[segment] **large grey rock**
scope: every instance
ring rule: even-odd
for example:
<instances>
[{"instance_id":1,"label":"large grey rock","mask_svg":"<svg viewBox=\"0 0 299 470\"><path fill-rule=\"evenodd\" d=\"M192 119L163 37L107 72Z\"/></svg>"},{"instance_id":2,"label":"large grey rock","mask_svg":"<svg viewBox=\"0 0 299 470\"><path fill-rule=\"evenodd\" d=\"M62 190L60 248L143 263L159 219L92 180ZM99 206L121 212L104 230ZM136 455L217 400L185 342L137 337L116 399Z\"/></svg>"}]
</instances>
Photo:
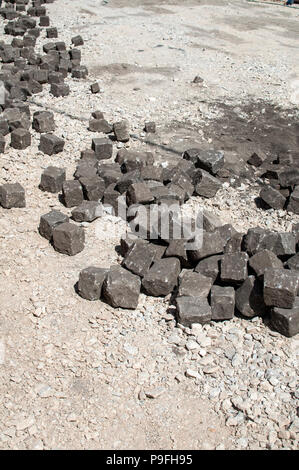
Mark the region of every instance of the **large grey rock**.
<instances>
[{"instance_id":1,"label":"large grey rock","mask_svg":"<svg viewBox=\"0 0 299 470\"><path fill-rule=\"evenodd\" d=\"M224 156L223 152L219 151L211 150L200 150L198 153L197 158L195 162L195 166L204 170L214 175L223 167L224 163Z\"/></svg>"},{"instance_id":2,"label":"large grey rock","mask_svg":"<svg viewBox=\"0 0 299 470\"><path fill-rule=\"evenodd\" d=\"M51 155L59 153L63 151L65 143L65 141L61 138L52 134L42 134L40 139L40 143L39 150L44 153L51 156Z\"/></svg>"},{"instance_id":3,"label":"large grey rock","mask_svg":"<svg viewBox=\"0 0 299 470\"><path fill-rule=\"evenodd\" d=\"M147 274L151 266L156 258L156 251L153 245L145 241L138 241L133 244L131 248L126 255L123 261L122 266L138 276L143 277Z\"/></svg>"},{"instance_id":4,"label":"large grey rock","mask_svg":"<svg viewBox=\"0 0 299 470\"><path fill-rule=\"evenodd\" d=\"M212 320L228 320L234 318L235 304L235 291L233 287L229 287L213 286L211 290L211 300Z\"/></svg>"},{"instance_id":5,"label":"large grey rock","mask_svg":"<svg viewBox=\"0 0 299 470\"><path fill-rule=\"evenodd\" d=\"M41 176L41 181L39 186L41 190L48 192L54 193L58 193L62 190L63 184L66 178L66 171L64 168L60 168L51 166L48 166L43 172Z\"/></svg>"},{"instance_id":6,"label":"large grey rock","mask_svg":"<svg viewBox=\"0 0 299 470\"><path fill-rule=\"evenodd\" d=\"M265 305L276 307L288 309L292 309L298 292L299 286L299 277L297 272L284 269L266 269L264 275L264 295Z\"/></svg>"},{"instance_id":7,"label":"large grey rock","mask_svg":"<svg viewBox=\"0 0 299 470\"><path fill-rule=\"evenodd\" d=\"M194 272L187 270L180 276L179 281L179 287L178 296L182 296L195 297L199 296L202 297L208 297L213 283L212 278L204 276L200 273Z\"/></svg>"},{"instance_id":8,"label":"large grey rock","mask_svg":"<svg viewBox=\"0 0 299 470\"><path fill-rule=\"evenodd\" d=\"M261 283L253 276L249 276L243 283L235 292L235 298L236 306L238 310L242 315L246 317L251 318L257 315L263 316L266 312L266 308L263 297L263 291Z\"/></svg>"},{"instance_id":9,"label":"large grey rock","mask_svg":"<svg viewBox=\"0 0 299 470\"><path fill-rule=\"evenodd\" d=\"M71 256L73 256L84 250L85 236L83 228L71 223L64 223L55 227L53 231L53 245L56 251Z\"/></svg>"},{"instance_id":10,"label":"large grey rock","mask_svg":"<svg viewBox=\"0 0 299 470\"><path fill-rule=\"evenodd\" d=\"M116 140L120 142L128 142L130 138L129 129L129 125L128 121L124 120L123 120L113 124L113 129L115 136Z\"/></svg>"},{"instance_id":11,"label":"large grey rock","mask_svg":"<svg viewBox=\"0 0 299 470\"><path fill-rule=\"evenodd\" d=\"M251 256L260 251L265 249L273 251L275 245L277 241L277 234L264 229L260 227L254 227L256 228L249 229L247 233L244 238L244 247L248 254Z\"/></svg>"},{"instance_id":12,"label":"large grey rock","mask_svg":"<svg viewBox=\"0 0 299 470\"><path fill-rule=\"evenodd\" d=\"M84 198L83 196L83 192L82 187L79 181L75 180L67 180L63 182L62 189L63 198L65 206L69 208L77 206L81 204Z\"/></svg>"},{"instance_id":13,"label":"large grey rock","mask_svg":"<svg viewBox=\"0 0 299 470\"><path fill-rule=\"evenodd\" d=\"M18 183L12 184L5 184L0 187L0 204L3 208L7 209L16 208L22 208L26 207L25 192L24 188Z\"/></svg>"},{"instance_id":14,"label":"large grey rock","mask_svg":"<svg viewBox=\"0 0 299 470\"><path fill-rule=\"evenodd\" d=\"M140 278L127 270L119 266L113 266L107 274L103 285L102 294L103 299L110 305L116 308L133 309L137 309L140 292L141 284Z\"/></svg>"},{"instance_id":15,"label":"large grey rock","mask_svg":"<svg viewBox=\"0 0 299 470\"><path fill-rule=\"evenodd\" d=\"M165 257L174 257L179 259L181 263L181 266L185 267L189 267L190 265L186 248L186 240L182 239L179 239L175 240L171 240L165 252Z\"/></svg>"},{"instance_id":16,"label":"large grey rock","mask_svg":"<svg viewBox=\"0 0 299 470\"><path fill-rule=\"evenodd\" d=\"M219 180L210 174L206 171L202 169L198 172L200 176L195 187L195 194L206 198L210 198L214 197L220 188L221 188L222 184Z\"/></svg>"},{"instance_id":17,"label":"large grey rock","mask_svg":"<svg viewBox=\"0 0 299 470\"><path fill-rule=\"evenodd\" d=\"M85 299L92 301L99 300L101 296L103 284L108 270L106 269L95 267L89 267L84 269L80 272L78 284L78 291L80 296Z\"/></svg>"},{"instance_id":18,"label":"large grey rock","mask_svg":"<svg viewBox=\"0 0 299 470\"><path fill-rule=\"evenodd\" d=\"M291 256L296 253L296 238L294 234L290 232L284 232L282 233L275 233L276 239L273 249L273 252L278 256L282 258L285 258Z\"/></svg>"},{"instance_id":19,"label":"large grey rock","mask_svg":"<svg viewBox=\"0 0 299 470\"><path fill-rule=\"evenodd\" d=\"M263 188L260 193L260 198L269 206L274 209L283 209L285 205L286 201L286 198L276 189L270 186L266 186L268 187Z\"/></svg>"},{"instance_id":20,"label":"large grey rock","mask_svg":"<svg viewBox=\"0 0 299 470\"><path fill-rule=\"evenodd\" d=\"M41 216L40 220L39 231L40 234L49 241L52 240L53 232L54 229L59 225L63 223L69 222L69 217L59 211L55 210L52 211L42 216Z\"/></svg>"},{"instance_id":21,"label":"large grey rock","mask_svg":"<svg viewBox=\"0 0 299 470\"><path fill-rule=\"evenodd\" d=\"M253 269L255 273L258 277L263 276L266 269L269 268L278 269L283 268L283 264L281 260L277 258L277 256L272 251L266 250L262 250L258 252L253 256L249 260L249 266Z\"/></svg>"},{"instance_id":22,"label":"large grey rock","mask_svg":"<svg viewBox=\"0 0 299 470\"><path fill-rule=\"evenodd\" d=\"M177 310L177 318L179 323L186 326L190 327L194 323L205 324L211 322L212 313L211 308L208 302L206 297L193 297L184 296L176 298Z\"/></svg>"},{"instance_id":23,"label":"large grey rock","mask_svg":"<svg viewBox=\"0 0 299 470\"><path fill-rule=\"evenodd\" d=\"M152 203L154 199L152 194L149 188L146 183L141 182L139 183L135 183L130 186L127 191L126 196L128 206L132 205L133 204L147 204Z\"/></svg>"},{"instance_id":24,"label":"large grey rock","mask_svg":"<svg viewBox=\"0 0 299 470\"><path fill-rule=\"evenodd\" d=\"M249 257L248 257L247 253L242 252L238 253L234 253L224 254L221 263L221 281L225 283L239 284L243 282L247 278L248 272L247 266Z\"/></svg>"},{"instance_id":25,"label":"large grey rock","mask_svg":"<svg viewBox=\"0 0 299 470\"><path fill-rule=\"evenodd\" d=\"M198 248L194 250L190 250L190 255L193 261L197 262L207 257L223 253L223 248L224 248L222 239L219 233L215 232L214 233L210 232L203 232L203 236L202 245Z\"/></svg>"},{"instance_id":26,"label":"large grey rock","mask_svg":"<svg viewBox=\"0 0 299 470\"><path fill-rule=\"evenodd\" d=\"M277 330L277 331L285 336L290 337L294 336L299 333L299 297L296 297L293 308L291 309L286 309L274 307L271 312L270 322L271 326Z\"/></svg>"},{"instance_id":27,"label":"large grey rock","mask_svg":"<svg viewBox=\"0 0 299 470\"><path fill-rule=\"evenodd\" d=\"M199 262L195 268L195 272L198 272L207 277L210 277L214 283L218 277L220 272L220 264L223 257L223 255L216 255L206 258Z\"/></svg>"},{"instance_id":28,"label":"large grey rock","mask_svg":"<svg viewBox=\"0 0 299 470\"><path fill-rule=\"evenodd\" d=\"M165 258L155 262L148 272L144 277L142 283L143 288L147 294L156 297L162 296L166 296L172 292L178 281L178 277L180 273L180 261L176 258Z\"/></svg>"}]
</instances>

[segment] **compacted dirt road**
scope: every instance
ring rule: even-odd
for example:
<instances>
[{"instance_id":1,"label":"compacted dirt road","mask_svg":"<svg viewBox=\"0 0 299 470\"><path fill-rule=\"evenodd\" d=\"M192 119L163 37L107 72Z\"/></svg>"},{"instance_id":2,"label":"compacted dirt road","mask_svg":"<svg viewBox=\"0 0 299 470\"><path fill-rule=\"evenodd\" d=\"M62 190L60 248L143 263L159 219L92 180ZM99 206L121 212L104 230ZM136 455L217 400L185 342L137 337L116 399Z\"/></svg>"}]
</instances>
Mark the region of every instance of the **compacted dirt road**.
<instances>
[{"instance_id":1,"label":"compacted dirt road","mask_svg":"<svg viewBox=\"0 0 299 470\"><path fill-rule=\"evenodd\" d=\"M124 118L129 120L134 137L128 145L132 148L146 148L160 155L177 155L194 145L218 147L225 151L227 168L233 176L212 201L193 197L186 206L192 211L204 206L242 231L258 225L275 230L289 231L299 217L285 212L257 208L255 202L259 187L244 163L253 151L293 150L298 147L299 55L295 40L298 30L299 10L238 0L227 1L81 0L58 0L47 6L52 25L58 26L59 39L70 45L71 37L81 34L85 42L81 49L84 64L88 66L90 74L87 80L66 79L72 91L67 98L50 98L48 86L32 99L32 110L49 109L55 112L56 135L64 137L66 142L64 153L49 157L38 151L39 136L33 132L33 145L25 151L7 150L0 158L0 183L19 181L26 189L27 209L0 210L0 304L0 448L18 449L235 449L296 448L298 444L298 425L296 393L298 338L287 339L272 330L257 317L250 321L238 318L231 321L186 329L178 328L169 309L169 299L155 299L142 296L136 311L117 310L101 302L88 302L78 296L74 287L81 269L90 265L106 267L121 260L116 249L126 228L124 222L107 214L86 229L86 249L77 256L69 257L57 253L38 233L39 218L53 207L69 214L55 195L41 192L38 188L42 169L50 165L65 167L70 178L82 150L89 147L94 134L87 130L90 113L96 109L102 110L109 123ZM143 132L144 120L157 122L157 133L148 138ZM90 94L90 84L99 81L101 94ZM44 32L38 40L40 47L47 41ZM1 23L0 39L8 40ZM201 77L198 83L192 83L195 76Z\"/></svg>"}]
</instances>

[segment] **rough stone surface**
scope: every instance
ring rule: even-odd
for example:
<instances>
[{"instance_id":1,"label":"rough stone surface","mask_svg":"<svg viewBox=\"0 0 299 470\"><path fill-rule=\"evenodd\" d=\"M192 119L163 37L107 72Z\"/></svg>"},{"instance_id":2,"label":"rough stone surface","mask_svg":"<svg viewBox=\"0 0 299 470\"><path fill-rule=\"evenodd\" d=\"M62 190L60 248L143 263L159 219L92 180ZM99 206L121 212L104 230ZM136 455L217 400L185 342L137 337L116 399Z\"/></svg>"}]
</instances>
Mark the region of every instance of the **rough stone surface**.
<instances>
[{"instance_id":1,"label":"rough stone surface","mask_svg":"<svg viewBox=\"0 0 299 470\"><path fill-rule=\"evenodd\" d=\"M39 186L41 190L46 191L52 193L57 193L61 191L66 177L66 172L64 168L60 168L51 166L46 168L43 172L41 176L41 181Z\"/></svg>"},{"instance_id":2,"label":"rough stone surface","mask_svg":"<svg viewBox=\"0 0 299 470\"><path fill-rule=\"evenodd\" d=\"M73 256L83 251L84 247L85 240L85 236L83 228L71 223L64 223L57 226L53 231L53 245L56 251L66 255Z\"/></svg>"},{"instance_id":3,"label":"rough stone surface","mask_svg":"<svg viewBox=\"0 0 299 470\"><path fill-rule=\"evenodd\" d=\"M147 274L151 266L156 258L156 251L153 245L144 241L139 241L134 243L126 255L123 261L122 265L127 269L138 276L143 277Z\"/></svg>"},{"instance_id":4,"label":"rough stone surface","mask_svg":"<svg viewBox=\"0 0 299 470\"><path fill-rule=\"evenodd\" d=\"M65 143L63 139L56 136L52 134L42 134L41 136L39 150L44 153L51 156L51 155L56 154L57 154L63 151Z\"/></svg>"},{"instance_id":5,"label":"rough stone surface","mask_svg":"<svg viewBox=\"0 0 299 470\"><path fill-rule=\"evenodd\" d=\"M272 327L276 329L277 331L285 336L290 337L294 336L299 333L299 297L296 297L294 304L292 309L286 309L274 307L271 312L271 317L270 322Z\"/></svg>"},{"instance_id":6,"label":"rough stone surface","mask_svg":"<svg viewBox=\"0 0 299 470\"><path fill-rule=\"evenodd\" d=\"M180 273L180 261L175 258L167 258L156 261L142 280L142 284L143 288L147 294L156 297L165 296L171 293L178 282L178 277Z\"/></svg>"},{"instance_id":7,"label":"rough stone surface","mask_svg":"<svg viewBox=\"0 0 299 470\"><path fill-rule=\"evenodd\" d=\"M132 309L137 309L139 299L141 284L140 278L127 270L119 266L111 268L107 274L103 286L103 299L110 305L117 308Z\"/></svg>"},{"instance_id":8,"label":"rough stone surface","mask_svg":"<svg viewBox=\"0 0 299 470\"><path fill-rule=\"evenodd\" d=\"M242 315L246 317L251 318L257 315L263 315L266 313L266 309L265 304L263 298L263 293L262 284L253 276L249 276L243 283L236 291L235 296L236 306L238 310Z\"/></svg>"},{"instance_id":9,"label":"rough stone surface","mask_svg":"<svg viewBox=\"0 0 299 470\"><path fill-rule=\"evenodd\" d=\"M79 295L83 298L90 301L95 301L101 298L102 291L102 287L107 273L106 269L91 266L82 270L79 275L78 288Z\"/></svg>"},{"instance_id":10,"label":"rough stone surface","mask_svg":"<svg viewBox=\"0 0 299 470\"><path fill-rule=\"evenodd\" d=\"M26 207L25 192L24 188L18 183L12 184L5 184L0 186L0 204L3 208L7 209L16 208L22 208Z\"/></svg>"},{"instance_id":11,"label":"rough stone surface","mask_svg":"<svg viewBox=\"0 0 299 470\"><path fill-rule=\"evenodd\" d=\"M103 212L101 204L95 201L83 201L79 206L72 210L72 219L76 221L77 222L92 222L98 218L101 217Z\"/></svg>"},{"instance_id":12,"label":"rough stone surface","mask_svg":"<svg viewBox=\"0 0 299 470\"><path fill-rule=\"evenodd\" d=\"M268 268L279 269L283 267L283 265L282 261L278 259L276 255L271 251L267 250L261 250L252 257L249 260L249 265L253 270L255 272L256 276L263 276L266 269Z\"/></svg>"},{"instance_id":13,"label":"rough stone surface","mask_svg":"<svg viewBox=\"0 0 299 470\"><path fill-rule=\"evenodd\" d=\"M298 292L299 286L299 277L297 273L289 270L281 269L266 269L264 275L264 298L266 305L274 307L289 309L293 308L294 303Z\"/></svg>"},{"instance_id":14,"label":"rough stone surface","mask_svg":"<svg viewBox=\"0 0 299 470\"><path fill-rule=\"evenodd\" d=\"M248 253L234 253L224 254L221 263L221 282L228 283L237 284L241 283L245 280L248 275L248 271L247 266L249 258Z\"/></svg>"},{"instance_id":15,"label":"rough stone surface","mask_svg":"<svg viewBox=\"0 0 299 470\"><path fill-rule=\"evenodd\" d=\"M181 275L179 279L179 287L178 296L198 297L208 297L212 286L212 278L204 276L200 273L194 272L188 270Z\"/></svg>"},{"instance_id":16,"label":"rough stone surface","mask_svg":"<svg viewBox=\"0 0 299 470\"><path fill-rule=\"evenodd\" d=\"M205 297L192 297L185 296L176 298L177 310L177 317L179 323L186 326L190 326L195 323L198 323L203 325L211 321L212 314L210 305Z\"/></svg>"},{"instance_id":17,"label":"rough stone surface","mask_svg":"<svg viewBox=\"0 0 299 470\"><path fill-rule=\"evenodd\" d=\"M234 318L235 304L235 291L233 287L223 287L214 285L211 290L211 300L212 320L228 320Z\"/></svg>"}]
</instances>

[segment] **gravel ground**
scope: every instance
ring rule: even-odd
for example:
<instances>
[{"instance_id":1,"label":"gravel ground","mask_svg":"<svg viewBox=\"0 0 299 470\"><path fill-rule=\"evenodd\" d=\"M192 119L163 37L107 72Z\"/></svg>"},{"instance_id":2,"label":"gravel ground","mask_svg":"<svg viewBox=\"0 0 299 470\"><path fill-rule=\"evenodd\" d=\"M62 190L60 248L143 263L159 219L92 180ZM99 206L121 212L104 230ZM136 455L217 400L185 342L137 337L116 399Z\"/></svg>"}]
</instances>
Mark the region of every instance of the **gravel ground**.
<instances>
[{"instance_id":1,"label":"gravel ground","mask_svg":"<svg viewBox=\"0 0 299 470\"><path fill-rule=\"evenodd\" d=\"M86 249L73 258L58 254L37 232L40 216L53 208L71 213L59 203L57 196L38 191L41 169L50 165L67 167L67 176L71 177L82 149L88 148L94 135L87 130L88 118L93 110L100 109L111 123L123 116L130 121L134 137L127 146L131 148L149 148L161 155L176 155L195 143L206 147L221 144L232 167L244 169L246 158L254 146L273 152L273 129L283 145L298 146L298 102L294 85L299 78L298 53L295 44L299 10L242 1L177 1L133 0L86 1L57 1L47 6L52 24L58 27L60 39L69 44L72 36L80 33L86 42L82 49L83 63L89 67L90 75L86 81L67 79L72 91L67 98L51 98L47 88L33 99L32 111L46 107L55 111L56 135L66 138L65 152L50 158L38 151L39 136L33 131L33 145L25 151L7 150L0 158L0 183L19 181L26 189L27 209L1 210L0 295L1 308L0 323L0 448L11 449L296 449L298 445L298 409L297 368L298 338L287 339L272 330L258 317L250 321L235 317L232 321L188 328L176 325L168 299L154 299L142 295L136 311L123 311L99 302L88 302L78 296L74 289L80 270L93 264L106 268L120 260L115 247L126 228L124 222L108 215L86 228ZM275 230L289 231L299 217L282 211L262 211L254 202L260 188L253 174L229 179L213 200L192 198L184 210L194 212L204 206L243 231L258 225ZM149 140L142 131L145 120L157 121L158 133ZM102 93L93 96L88 89L95 80L99 81ZM204 78L201 84L191 83L196 74ZM251 124L251 135L251 143L245 142ZM118 234L107 238L98 235L113 232ZM0 24L0 39L7 39ZM43 35L38 41L41 46L46 41ZM229 126L236 115L234 130Z\"/></svg>"}]
</instances>

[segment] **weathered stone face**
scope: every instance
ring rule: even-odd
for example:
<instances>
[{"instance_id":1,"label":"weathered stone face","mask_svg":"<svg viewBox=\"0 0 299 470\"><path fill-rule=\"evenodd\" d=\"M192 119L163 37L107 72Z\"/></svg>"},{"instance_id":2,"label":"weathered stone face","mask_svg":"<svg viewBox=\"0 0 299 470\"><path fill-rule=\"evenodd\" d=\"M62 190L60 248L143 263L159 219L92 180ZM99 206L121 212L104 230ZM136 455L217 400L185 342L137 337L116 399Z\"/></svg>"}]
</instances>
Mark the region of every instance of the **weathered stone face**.
<instances>
[{"instance_id":1,"label":"weathered stone face","mask_svg":"<svg viewBox=\"0 0 299 470\"><path fill-rule=\"evenodd\" d=\"M243 282L247 278L248 274L247 264L249 258L247 253L234 253L224 254L221 263L221 281L225 283L239 284Z\"/></svg>"},{"instance_id":2,"label":"weathered stone face","mask_svg":"<svg viewBox=\"0 0 299 470\"><path fill-rule=\"evenodd\" d=\"M75 180L68 180L63 182L62 191L65 206L71 208L69 207L74 207L80 205L83 200L83 192L82 187L79 181Z\"/></svg>"},{"instance_id":3,"label":"weathered stone face","mask_svg":"<svg viewBox=\"0 0 299 470\"><path fill-rule=\"evenodd\" d=\"M194 323L205 324L211 322L212 313L210 305L205 297L193 297L183 296L176 299L177 309L177 318L179 323L185 326L189 327Z\"/></svg>"},{"instance_id":4,"label":"weathered stone face","mask_svg":"<svg viewBox=\"0 0 299 470\"><path fill-rule=\"evenodd\" d=\"M61 191L66 177L66 172L64 168L59 168L50 166L46 168L43 172L41 176L40 189L44 191L53 193L57 193Z\"/></svg>"},{"instance_id":5,"label":"weathered stone face","mask_svg":"<svg viewBox=\"0 0 299 470\"><path fill-rule=\"evenodd\" d=\"M103 212L101 204L95 201L83 201L79 206L72 210L72 219L76 221L77 222L92 222L98 218L101 217Z\"/></svg>"},{"instance_id":6,"label":"weathered stone face","mask_svg":"<svg viewBox=\"0 0 299 470\"><path fill-rule=\"evenodd\" d=\"M268 268L279 269L283 267L283 265L282 261L278 259L276 255L271 251L267 250L261 250L252 257L249 260L249 265L254 271L257 276L263 276L266 269Z\"/></svg>"},{"instance_id":7,"label":"weathered stone face","mask_svg":"<svg viewBox=\"0 0 299 470\"><path fill-rule=\"evenodd\" d=\"M134 242L132 246L125 257L123 261L123 266L134 274L143 277L147 274L151 266L156 258L156 251L153 245L145 241L141 241Z\"/></svg>"},{"instance_id":8,"label":"weathered stone face","mask_svg":"<svg viewBox=\"0 0 299 470\"><path fill-rule=\"evenodd\" d=\"M299 277L297 272L292 271L284 269L266 269L264 275L264 299L267 306L289 309L293 308L298 291L299 287Z\"/></svg>"},{"instance_id":9,"label":"weathered stone face","mask_svg":"<svg viewBox=\"0 0 299 470\"><path fill-rule=\"evenodd\" d=\"M211 290L211 300L212 320L228 320L234 318L235 304L235 291L233 287L229 287L213 286Z\"/></svg>"},{"instance_id":10,"label":"weathered stone face","mask_svg":"<svg viewBox=\"0 0 299 470\"><path fill-rule=\"evenodd\" d=\"M110 305L116 308L137 309L140 292L141 284L140 278L120 266L116 266L111 268L107 274L103 286L103 299Z\"/></svg>"},{"instance_id":11,"label":"weathered stone face","mask_svg":"<svg viewBox=\"0 0 299 470\"><path fill-rule=\"evenodd\" d=\"M63 254L66 254L70 256L73 256L83 251L84 247L85 240L85 236L83 228L71 223L64 223L57 226L53 231L53 245L55 250Z\"/></svg>"},{"instance_id":12,"label":"weathered stone face","mask_svg":"<svg viewBox=\"0 0 299 470\"><path fill-rule=\"evenodd\" d=\"M44 153L51 156L51 155L59 153L63 151L65 142L64 141L64 140L52 134L42 134L41 136L39 150Z\"/></svg>"},{"instance_id":13,"label":"weathered stone face","mask_svg":"<svg viewBox=\"0 0 299 470\"><path fill-rule=\"evenodd\" d=\"M181 269L179 260L175 258L165 258L155 262L148 272L144 277L142 283L143 288L147 294L156 297L162 296L166 296L171 293L178 282L178 277Z\"/></svg>"},{"instance_id":14,"label":"weathered stone face","mask_svg":"<svg viewBox=\"0 0 299 470\"><path fill-rule=\"evenodd\" d=\"M26 207L25 195L25 191L23 187L18 183L13 184L5 184L0 187L0 204L3 208L7 209L16 208L22 208Z\"/></svg>"},{"instance_id":15,"label":"weathered stone face","mask_svg":"<svg viewBox=\"0 0 299 470\"><path fill-rule=\"evenodd\" d=\"M106 269L95 267L90 267L83 269L80 273L78 284L78 291L80 296L85 299L92 301L99 300L101 297L102 291L102 287L108 270Z\"/></svg>"},{"instance_id":16,"label":"weathered stone face","mask_svg":"<svg viewBox=\"0 0 299 470\"><path fill-rule=\"evenodd\" d=\"M235 292L235 298L236 306L238 310L242 315L246 317L251 318L257 315L264 315L266 312L266 308L263 297L263 293L262 284L253 276L249 276L243 283Z\"/></svg>"},{"instance_id":17,"label":"weathered stone face","mask_svg":"<svg viewBox=\"0 0 299 470\"><path fill-rule=\"evenodd\" d=\"M183 296L194 297L208 297L212 286L212 278L204 276L200 273L194 272L188 270L181 275L179 279L179 288L178 295L179 297Z\"/></svg>"},{"instance_id":18,"label":"weathered stone face","mask_svg":"<svg viewBox=\"0 0 299 470\"><path fill-rule=\"evenodd\" d=\"M299 297L296 297L294 304L292 309L286 309L274 307L271 312L271 316L270 320L271 326L277 330L277 331L285 336L290 337L294 336L299 333Z\"/></svg>"}]
</instances>

